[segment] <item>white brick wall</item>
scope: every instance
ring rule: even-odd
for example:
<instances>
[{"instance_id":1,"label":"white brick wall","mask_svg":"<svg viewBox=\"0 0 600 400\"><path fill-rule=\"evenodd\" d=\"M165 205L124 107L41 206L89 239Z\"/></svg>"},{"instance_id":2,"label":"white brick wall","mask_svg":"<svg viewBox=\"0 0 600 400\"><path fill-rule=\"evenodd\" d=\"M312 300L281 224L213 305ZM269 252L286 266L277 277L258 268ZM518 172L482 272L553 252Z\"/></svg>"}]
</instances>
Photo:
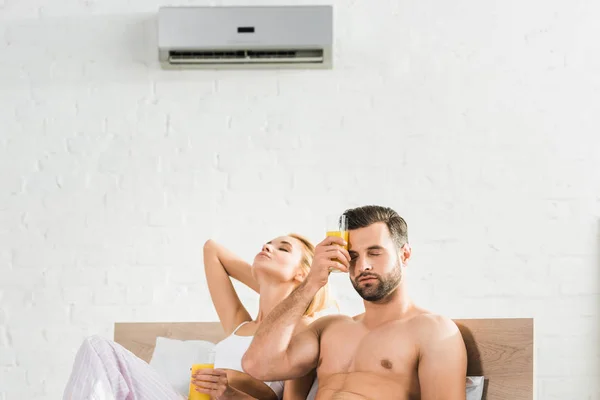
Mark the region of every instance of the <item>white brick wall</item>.
<instances>
[{"instance_id":1,"label":"white brick wall","mask_svg":"<svg viewBox=\"0 0 600 400\"><path fill-rule=\"evenodd\" d=\"M200 264L202 242L213 236L249 258L267 237L294 230L320 240L326 212L366 203L390 204L407 218L415 257L408 277L413 295L422 305L454 317L536 317L536 391L538 400L600 399L600 138L600 50L600 4L596 1L418 1L338 2L335 8L335 69L331 71L164 72L157 67L154 13L161 2L92 0L81 1L0 0L0 400L59 399L79 342L94 332L111 338L114 321L215 320ZM335 287L347 312L360 312L361 303L344 277L335 276ZM242 288L244 301L256 311L256 296ZM178 4L234 4L224 1L185 1Z\"/></svg>"}]
</instances>

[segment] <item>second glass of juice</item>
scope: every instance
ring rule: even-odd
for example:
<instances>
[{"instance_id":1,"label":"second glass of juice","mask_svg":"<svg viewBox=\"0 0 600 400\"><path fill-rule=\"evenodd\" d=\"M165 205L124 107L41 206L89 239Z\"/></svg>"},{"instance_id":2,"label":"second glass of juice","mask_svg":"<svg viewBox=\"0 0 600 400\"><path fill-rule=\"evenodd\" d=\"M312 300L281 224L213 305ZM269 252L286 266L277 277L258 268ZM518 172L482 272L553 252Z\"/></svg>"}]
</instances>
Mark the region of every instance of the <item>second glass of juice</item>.
<instances>
[{"instance_id":1,"label":"second glass of juice","mask_svg":"<svg viewBox=\"0 0 600 400\"><path fill-rule=\"evenodd\" d=\"M214 351L210 351L202 358L204 359L198 360L198 364L193 364L191 368L191 373L189 389L189 393L188 400L211 400L211 396L207 394L201 393L195 390L196 386L191 382L193 380L193 376L198 370L205 369L214 369L214 361L215 355Z\"/></svg>"}]
</instances>

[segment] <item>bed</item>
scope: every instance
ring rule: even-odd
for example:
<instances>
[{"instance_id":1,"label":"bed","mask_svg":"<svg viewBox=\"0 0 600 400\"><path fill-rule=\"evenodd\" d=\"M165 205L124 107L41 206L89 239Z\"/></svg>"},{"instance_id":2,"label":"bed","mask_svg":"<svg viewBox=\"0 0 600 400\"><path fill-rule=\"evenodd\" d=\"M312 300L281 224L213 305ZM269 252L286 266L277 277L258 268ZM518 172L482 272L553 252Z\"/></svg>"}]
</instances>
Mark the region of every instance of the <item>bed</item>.
<instances>
[{"instance_id":1,"label":"bed","mask_svg":"<svg viewBox=\"0 0 600 400\"><path fill-rule=\"evenodd\" d=\"M519 318L513 319L500 318L496 319L454 319L461 332L467 348L468 358L468 376L485 376L484 400L532 400L534 391L533 378L534 374L533 339L533 318ZM216 342L224 338L224 333L219 322L134 323L123 322L114 324L114 340L148 363L152 356L157 336L183 340L204 340Z\"/></svg>"}]
</instances>

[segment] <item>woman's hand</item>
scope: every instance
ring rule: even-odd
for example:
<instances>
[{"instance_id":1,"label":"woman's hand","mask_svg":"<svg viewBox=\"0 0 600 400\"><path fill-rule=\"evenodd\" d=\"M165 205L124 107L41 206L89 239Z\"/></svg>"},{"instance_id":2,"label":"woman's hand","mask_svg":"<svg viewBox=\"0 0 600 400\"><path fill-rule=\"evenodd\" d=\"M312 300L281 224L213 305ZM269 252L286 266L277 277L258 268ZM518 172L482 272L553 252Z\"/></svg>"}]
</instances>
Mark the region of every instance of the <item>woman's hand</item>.
<instances>
[{"instance_id":1,"label":"woman's hand","mask_svg":"<svg viewBox=\"0 0 600 400\"><path fill-rule=\"evenodd\" d=\"M211 396L211 399L220 400L231 400L235 398L238 391L228 385L227 373L223 370L219 369L199 369L192 377L192 383L197 387L194 389L201 393L207 394Z\"/></svg>"}]
</instances>

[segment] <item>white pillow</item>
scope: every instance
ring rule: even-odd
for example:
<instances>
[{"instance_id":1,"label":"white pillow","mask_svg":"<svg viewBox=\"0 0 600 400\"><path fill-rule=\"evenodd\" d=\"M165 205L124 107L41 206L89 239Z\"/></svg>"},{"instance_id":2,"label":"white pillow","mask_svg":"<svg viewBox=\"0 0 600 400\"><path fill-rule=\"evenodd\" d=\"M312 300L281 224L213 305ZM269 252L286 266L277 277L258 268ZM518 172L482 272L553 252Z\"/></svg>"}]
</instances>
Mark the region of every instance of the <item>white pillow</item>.
<instances>
[{"instance_id":1,"label":"white pillow","mask_svg":"<svg viewBox=\"0 0 600 400\"><path fill-rule=\"evenodd\" d=\"M157 337L155 349L149 364L162 376L166 379L177 392L187 397L189 394L189 388L192 364L201 363L209 357L209 354L214 351L215 344L208 341L200 340L180 340L163 337Z\"/></svg>"},{"instance_id":2,"label":"white pillow","mask_svg":"<svg viewBox=\"0 0 600 400\"><path fill-rule=\"evenodd\" d=\"M466 384L466 400L481 400L483 395L484 383L484 376L468 376Z\"/></svg>"},{"instance_id":3,"label":"white pillow","mask_svg":"<svg viewBox=\"0 0 600 400\"><path fill-rule=\"evenodd\" d=\"M484 376L468 376L466 383L466 400L482 400L483 391L484 383ZM315 400L316 394L318 387L318 378L315 378L313 384L307 397L307 400Z\"/></svg>"},{"instance_id":4,"label":"white pillow","mask_svg":"<svg viewBox=\"0 0 600 400\"><path fill-rule=\"evenodd\" d=\"M307 397L307 400L314 400L316 396L316 393L318 389L318 379L319 378L315 377L311 388Z\"/></svg>"}]
</instances>

